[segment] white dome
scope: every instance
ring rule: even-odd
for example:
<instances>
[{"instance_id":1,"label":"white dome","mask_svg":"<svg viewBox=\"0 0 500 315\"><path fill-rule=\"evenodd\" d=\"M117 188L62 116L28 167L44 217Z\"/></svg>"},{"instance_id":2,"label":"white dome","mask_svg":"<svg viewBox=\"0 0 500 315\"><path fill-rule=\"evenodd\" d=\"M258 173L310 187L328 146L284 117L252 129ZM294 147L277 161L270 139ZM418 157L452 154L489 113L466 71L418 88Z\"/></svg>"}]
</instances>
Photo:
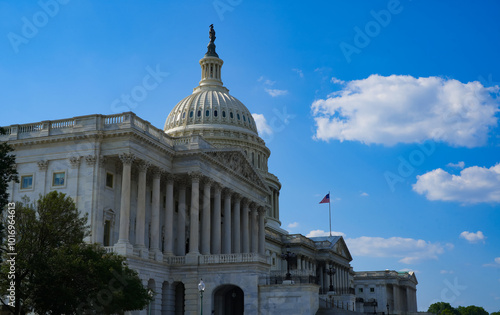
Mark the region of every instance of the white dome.
<instances>
[{"instance_id":1,"label":"white dome","mask_svg":"<svg viewBox=\"0 0 500 315\"><path fill-rule=\"evenodd\" d=\"M195 130L221 128L228 131L243 132L258 136L255 122L249 110L237 99L229 94L224 87L216 86L203 86L195 89L193 93L179 102L170 113L167 118L164 127L164 131L168 134L177 134Z\"/></svg>"}]
</instances>

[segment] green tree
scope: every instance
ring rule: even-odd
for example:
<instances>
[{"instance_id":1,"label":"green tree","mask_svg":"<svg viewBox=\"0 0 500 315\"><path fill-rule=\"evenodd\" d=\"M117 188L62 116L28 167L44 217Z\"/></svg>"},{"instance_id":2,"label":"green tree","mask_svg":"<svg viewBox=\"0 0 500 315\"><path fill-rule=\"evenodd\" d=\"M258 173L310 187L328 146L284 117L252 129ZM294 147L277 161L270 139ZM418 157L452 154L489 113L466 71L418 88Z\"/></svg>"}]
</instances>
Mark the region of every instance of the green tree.
<instances>
[{"instance_id":1,"label":"green tree","mask_svg":"<svg viewBox=\"0 0 500 315\"><path fill-rule=\"evenodd\" d=\"M493 312L489 314L491 315L500 315L500 311L496 312Z\"/></svg>"},{"instance_id":2,"label":"green tree","mask_svg":"<svg viewBox=\"0 0 500 315\"><path fill-rule=\"evenodd\" d=\"M461 315L486 315L490 314L482 307L474 306L475 305L471 305L466 307L459 306L457 309L460 314Z\"/></svg>"},{"instance_id":3,"label":"green tree","mask_svg":"<svg viewBox=\"0 0 500 315\"><path fill-rule=\"evenodd\" d=\"M91 300L87 309L101 307L95 313L104 314L111 308L115 313L121 310L143 308L150 300L142 298L148 293L132 270L121 266L124 258L114 255L109 255L95 245L86 245L83 240L90 234L86 216L81 216L71 198L62 193L54 191L39 199L34 206L18 204L16 208L16 228L18 239L16 246L16 262L15 281L16 293L15 308L11 308L12 313L19 314L29 311L35 311L42 314L77 314L77 309L84 306L83 298L88 299L97 298L100 291L107 289L113 295L106 309ZM7 281L9 269L8 260L2 264L0 286L3 293L11 285ZM123 286L114 286L109 290L110 277L123 274ZM135 301L130 294L132 292L140 298ZM44 297L46 301L41 301L39 296ZM93 313L89 310L81 313ZM130 304L137 301L137 305Z\"/></svg>"},{"instance_id":4,"label":"green tree","mask_svg":"<svg viewBox=\"0 0 500 315\"><path fill-rule=\"evenodd\" d=\"M459 312L448 303L444 302L436 302L429 306L428 311L426 312L442 315L440 314L453 315L460 315Z\"/></svg>"}]
</instances>

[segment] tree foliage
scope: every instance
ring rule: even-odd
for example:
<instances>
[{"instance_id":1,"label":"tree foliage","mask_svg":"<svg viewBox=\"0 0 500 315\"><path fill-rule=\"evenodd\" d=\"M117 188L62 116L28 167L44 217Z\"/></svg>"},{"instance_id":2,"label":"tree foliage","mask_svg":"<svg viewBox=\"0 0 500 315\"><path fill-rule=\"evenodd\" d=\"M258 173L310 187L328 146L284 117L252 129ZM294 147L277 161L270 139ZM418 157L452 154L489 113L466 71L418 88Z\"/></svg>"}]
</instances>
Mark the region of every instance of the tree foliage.
<instances>
[{"instance_id":1,"label":"tree foliage","mask_svg":"<svg viewBox=\"0 0 500 315\"><path fill-rule=\"evenodd\" d=\"M460 306L457 308L452 307L449 303L443 302L437 302L429 306L428 312L440 315L446 314L444 315L488 315L488 312L482 307L471 305L466 307ZM492 315L496 313L491 313ZM499 313L495 315L500 315ZM498 313L500 312L495 312Z\"/></svg>"},{"instance_id":2,"label":"tree foliage","mask_svg":"<svg viewBox=\"0 0 500 315\"><path fill-rule=\"evenodd\" d=\"M20 314L26 311L33 311L43 314L101 314L118 313L125 310L142 309L149 301L149 296L135 273L123 264L125 258L112 254L106 254L105 250L97 245L84 244L84 238L90 234L86 216L81 216L71 198L62 193L54 191L38 199L35 206L16 204L16 229L18 237L16 248L17 253L15 278L16 294L15 314ZM6 274L9 266L5 262L1 268L0 290L8 286Z\"/></svg>"}]
</instances>

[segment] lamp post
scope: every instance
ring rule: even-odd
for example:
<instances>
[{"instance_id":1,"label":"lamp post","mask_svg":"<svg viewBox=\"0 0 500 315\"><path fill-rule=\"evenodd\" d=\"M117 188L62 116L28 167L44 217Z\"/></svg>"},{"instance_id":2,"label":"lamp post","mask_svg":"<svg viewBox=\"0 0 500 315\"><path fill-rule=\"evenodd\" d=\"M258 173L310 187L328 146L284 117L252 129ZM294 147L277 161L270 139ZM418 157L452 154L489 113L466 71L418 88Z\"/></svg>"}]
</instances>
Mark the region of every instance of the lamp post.
<instances>
[{"instance_id":1,"label":"lamp post","mask_svg":"<svg viewBox=\"0 0 500 315\"><path fill-rule=\"evenodd\" d=\"M148 295L151 297L149 298L153 298L154 297L154 293L152 289L150 287L148 290ZM150 301L149 304L148 311L148 315L151 315L151 307L152 301Z\"/></svg>"},{"instance_id":2,"label":"lamp post","mask_svg":"<svg viewBox=\"0 0 500 315\"><path fill-rule=\"evenodd\" d=\"M333 282L333 276L336 272L335 268L331 265L329 265L329 270L328 268L327 273L330 277L330 282L329 291L334 291Z\"/></svg>"},{"instance_id":3,"label":"lamp post","mask_svg":"<svg viewBox=\"0 0 500 315\"><path fill-rule=\"evenodd\" d=\"M287 245L286 250L287 250L285 254L281 254L281 257L282 259L287 261L287 271L285 280L291 280L290 265L290 261L296 257L296 254L290 252L290 248L289 245Z\"/></svg>"},{"instance_id":4,"label":"lamp post","mask_svg":"<svg viewBox=\"0 0 500 315\"><path fill-rule=\"evenodd\" d=\"M389 315L389 304L388 302L386 306L387 308L387 314Z\"/></svg>"},{"instance_id":5,"label":"lamp post","mask_svg":"<svg viewBox=\"0 0 500 315\"><path fill-rule=\"evenodd\" d=\"M200 279L200 281L198 285L198 289L200 293L201 309L200 315L203 315L203 293L205 290L205 285L202 279Z\"/></svg>"}]
</instances>

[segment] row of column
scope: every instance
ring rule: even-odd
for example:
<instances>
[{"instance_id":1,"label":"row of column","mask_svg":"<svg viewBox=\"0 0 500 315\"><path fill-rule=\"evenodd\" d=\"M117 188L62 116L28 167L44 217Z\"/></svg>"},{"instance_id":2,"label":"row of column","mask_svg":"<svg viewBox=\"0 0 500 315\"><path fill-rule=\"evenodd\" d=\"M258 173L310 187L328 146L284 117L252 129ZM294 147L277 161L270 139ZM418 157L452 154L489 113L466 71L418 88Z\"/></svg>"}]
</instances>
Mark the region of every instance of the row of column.
<instances>
[{"instance_id":1,"label":"row of column","mask_svg":"<svg viewBox=\"0 0 500 315\"><path fill-rule=\"evenodd\" d=\"M336 272L333 276L333 283L334 291L339 294L346 294L350 292L348 292L349 284L349 268L336 263L331 263ZM330 276L328 273L330 264L326 263L325 265L320 267L320 283L322 287L325 291L328 291L330 284Z\"/></svg>"},{"instance_id":2,"label":"row of column","mask_svg":"<svg viewBox=\"0 0 500 315\"><path fill-rule=\"evenodd\" d=\"M201 229L200 225L200 182L202 178L201 173L195 172L190 174L191 184L191 200L189 212L189 254L203 254L219 254L257 252L261 254L265 254L265 212L264 208L232 192L228 189L224 189L217 183L209 179L203 181L203 195L201 213ZM186 201L186 181L180 179L178 190L178 211L177 222L174 222L174 177L170 173L167 177L166 191L165 236L164 254L169 255L174 255L174 223L177 223L177 255L182 256L186 254L186 220L187 216ZM120 158L123 164L119 237L118 244L129 244L131 176L131 166L135 156L128 154L121 154ZM137 220L135 246L141 250L145 251L146 185L146 173L151 164L147 162L139 162L137 209ZM153 166L151 234L151 242L150 247L156 258L161 257L160 244L160 183L161 171ZM211 205L211 193L213 189L213 219ZM221 230L224 225L224 231Z\"/></svg>"},{"instance_id":3,"label":"row of column","mask_svg":"<svg viewBox=\"0 0 500 315\"><path fill-rule=\"evenodd\" d=\"M279 220L279 191L277 190L272 189L271 196L270 201L271 199L271 211L270 216L278 220Z\"/></svg>"}]
</instances>

